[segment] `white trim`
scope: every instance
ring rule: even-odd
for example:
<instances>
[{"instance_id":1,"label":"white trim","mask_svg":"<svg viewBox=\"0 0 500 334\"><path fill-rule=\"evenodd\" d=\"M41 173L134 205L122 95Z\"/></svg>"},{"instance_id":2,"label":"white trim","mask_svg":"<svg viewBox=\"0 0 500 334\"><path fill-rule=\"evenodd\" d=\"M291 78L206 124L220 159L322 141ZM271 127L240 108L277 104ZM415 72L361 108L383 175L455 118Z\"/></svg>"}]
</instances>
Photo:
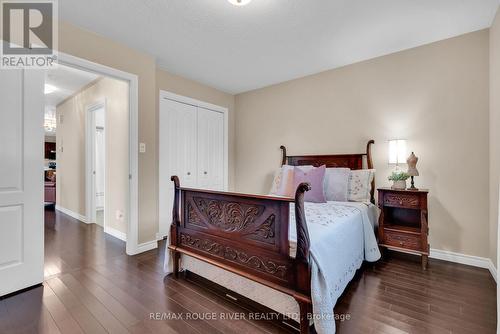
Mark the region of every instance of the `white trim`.
<instances>
[{"instance_id":1,"label":"white trim","mask_svg":"<svg viewBox=\"0 0 500 334\"><path fill-rule=\"evenodd\" d=\"M134 255L139 253L138 236L138 146L138 77L137 75L122 71L60 52L58 54L58 62L71 67L94 72L107 76L127 81L129 84L129 148L129 177L130 181L129 186L129 196L127 233L126 252L129 255Z\"/></svg>"},{"instance_id":2,"label":"white trim","mask_svg":"<svg viewBox=\"0 0 500 334\"><path fill-rule=\"evenodd\" d=\"M116 238L126 242L126 233L120 231L116 229L106 226L104 226L104 232Z\"/></svg>"},{"instance_id":3,"label":"white trim","mask_svg":"<svg viewBox=\"0 0 500 334\"><path fill-rule=\"evenodd\" d=\"M85 216L70 210L65 208L58 205L56 205L55 208L56 210L61 212L83 223L88 224L89 224Z\"/></svg>"},{"instance_id":4,"label":"white trim","mask_svg":"<svg viewBox=\"0 0 500 334\"><path fill-rule=\"evenodd\" d=\"M187 104L198 107L200 107L224 113L227 113L228 109L220 106L202 101L188 97L180 95L170 92L162 90L160 90L160 98L163 98Z\"/></svg>"},{"instance_id":5,"label":"white trim","mask_svg":"<svg viewBox=\"0 0 500 334\"><path fill-rule=\"evenodd\" d=\"M488 269L496 282L497 277L496 272L497 271L491 260L488 258L481 257L463 254L454 252L435 249L430 249L430 258L431 258L462 264L477 267Z\"/></svg>"},{"instance_id":6,"label":"white trim","mask_svg":"<svg viewBox=\"0 0 500 334\"><path fill-rule=\"evenodd\" d=\"M496 282L497 282L497 269L491 259L488 259L489 265L488 270L489 268L490 273Z\"/></svg>"},{"instance_id":7,"label":"white trim","mask_svg":"<svg viewBox=\"0 0 500 334\"><path fill-rule=\"evenodd\" d=\"M158 243L156 240L152 240L154 241L151 241L139 244L137 248L137 254L148 251L154 249L158 248Z\"/></svg>"}]
</instances>

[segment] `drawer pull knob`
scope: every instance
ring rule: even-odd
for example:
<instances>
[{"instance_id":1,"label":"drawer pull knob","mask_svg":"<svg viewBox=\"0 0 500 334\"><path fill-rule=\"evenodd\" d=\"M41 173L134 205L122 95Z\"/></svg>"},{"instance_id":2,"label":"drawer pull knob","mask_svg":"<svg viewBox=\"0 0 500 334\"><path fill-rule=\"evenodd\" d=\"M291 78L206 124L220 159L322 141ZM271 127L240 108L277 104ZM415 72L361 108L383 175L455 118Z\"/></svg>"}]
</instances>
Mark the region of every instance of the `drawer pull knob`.
<instances>
[{"instance_id":1,"label":"drawer pull knob","mask_svg":"<svg viewBox=\"0 0 500 334\"><path fill-rule=\"evenodd\" d=\"M399 204L402 205L403 203L402 199L401 201L400 199Z\"/></svg>"},{"instance_id":2,"label":"drawer pull knob","mask_svg":"<svg viewBox=\"0 0 500 334\"><path fill-rule=\"evenodd\" d=\"M402 246L405 244L403 243L405 242L401 241L398 243Z\"/></svg>"}]
</instances>

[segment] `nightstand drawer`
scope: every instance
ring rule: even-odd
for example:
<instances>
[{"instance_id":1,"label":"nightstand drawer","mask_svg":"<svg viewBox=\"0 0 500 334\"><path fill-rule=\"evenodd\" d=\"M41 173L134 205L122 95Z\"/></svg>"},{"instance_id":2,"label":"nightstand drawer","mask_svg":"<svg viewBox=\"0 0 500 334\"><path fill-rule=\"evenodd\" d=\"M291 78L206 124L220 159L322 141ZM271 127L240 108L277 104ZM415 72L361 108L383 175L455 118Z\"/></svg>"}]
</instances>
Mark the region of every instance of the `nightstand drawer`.
<instances>
[{"instance_id":1,"label":"nightstand drawer","mask_svg":"<svg viewBox=\"0 0 500 334\"><path fill-rule=\"evenodd\" d=\"M386 193L384 196L384 205L393 207L412 208L416 209L420 208L420 198L418 194L391 193Z\"/></svg>"},{"instance_id":2,"label":"nightstand drawer","mask_svg":"<svg viewBox=\"0 0 500 334\"><path fill-rule=\"evenodd\" d=\"M384 233L384 243L389 246L391 246L408 249L415 250L422 250L422 244L421 239L419 235L415 235L396 232L395 231L385 230Z\"/></svg>"}]
</instances>

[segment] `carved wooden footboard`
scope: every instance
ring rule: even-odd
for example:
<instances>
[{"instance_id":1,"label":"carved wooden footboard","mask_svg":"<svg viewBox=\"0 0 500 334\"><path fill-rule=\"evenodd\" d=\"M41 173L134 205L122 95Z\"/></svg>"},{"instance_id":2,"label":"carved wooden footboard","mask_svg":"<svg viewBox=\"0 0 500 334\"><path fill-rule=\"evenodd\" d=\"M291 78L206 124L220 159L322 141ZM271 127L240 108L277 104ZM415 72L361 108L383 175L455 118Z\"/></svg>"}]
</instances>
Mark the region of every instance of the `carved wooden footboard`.
<instances>
[{"instance_id":1,"label":"carved wooden footboard","mask_svg":"<svg viewBox=\"0 0 500 334\"><path fill-rule=\"evenodd\" d=\"M175 186L175 190L170 249L174 258L174 275L178 275L180 253L185 254L209 263L285 293L294 297L299 304L303 321L301 332L306 333L308 329L307 313L311 311L310 282L309 236L304 214L304 192L310 189L308 183L303 183L298 186L295 197L295 210L297 229L297 253L295 258L289 256L289 206L293 199L210 191L185 188L180 188L178 176L172 176Z\"/></svg>"},{"instance_id":2,"label":"carved wooden footboard","mask_svg":"<svg viewBox=\"0 0 500 334\"><path fill-rule=\"evenodd\" d=\"M193 189L180 187L178 176L172 176L175 188L170 244L169 248L172 252L174 260L174 276L178 276L180 254L185 254L232 272L292 296L298 302L300 309L300 333L309 333L309 315L312 311L311 298L311 277L310 242L304 209L304 193L311 189L308 183L301 183L296 190L295 198L283 198ZM351 169L362 169L365 155L367 168L373 168L370 146L375 142L371 139L366 146L366 153L356 154L287 156L285 146L281 147L283 153L282 164L336 167L347 167ZM289 204L295 202L295 217L297 233L297 250L295 258L289 256ZM374 202L374 182L372 182L371 198Z\"/></svg>"}]
</instances>

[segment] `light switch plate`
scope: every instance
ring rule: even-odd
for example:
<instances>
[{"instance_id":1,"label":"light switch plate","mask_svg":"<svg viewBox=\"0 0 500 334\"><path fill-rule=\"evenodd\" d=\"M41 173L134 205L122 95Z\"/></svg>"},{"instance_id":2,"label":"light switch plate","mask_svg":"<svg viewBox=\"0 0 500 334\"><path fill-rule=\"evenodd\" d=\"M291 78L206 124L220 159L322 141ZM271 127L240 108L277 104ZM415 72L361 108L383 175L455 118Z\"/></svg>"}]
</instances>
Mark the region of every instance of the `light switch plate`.
<instances>
[{"instance_id":1,"label":"light switch plate","mask_svg":"<svg viewBox=\"0 0 500 334\"><path fill-rule=\"evenodd\" d=\"M141 153L145 153L146 151L146 144L144 143L140 143L139 146L139 152Z\"/></svg>"}]
</instances>

